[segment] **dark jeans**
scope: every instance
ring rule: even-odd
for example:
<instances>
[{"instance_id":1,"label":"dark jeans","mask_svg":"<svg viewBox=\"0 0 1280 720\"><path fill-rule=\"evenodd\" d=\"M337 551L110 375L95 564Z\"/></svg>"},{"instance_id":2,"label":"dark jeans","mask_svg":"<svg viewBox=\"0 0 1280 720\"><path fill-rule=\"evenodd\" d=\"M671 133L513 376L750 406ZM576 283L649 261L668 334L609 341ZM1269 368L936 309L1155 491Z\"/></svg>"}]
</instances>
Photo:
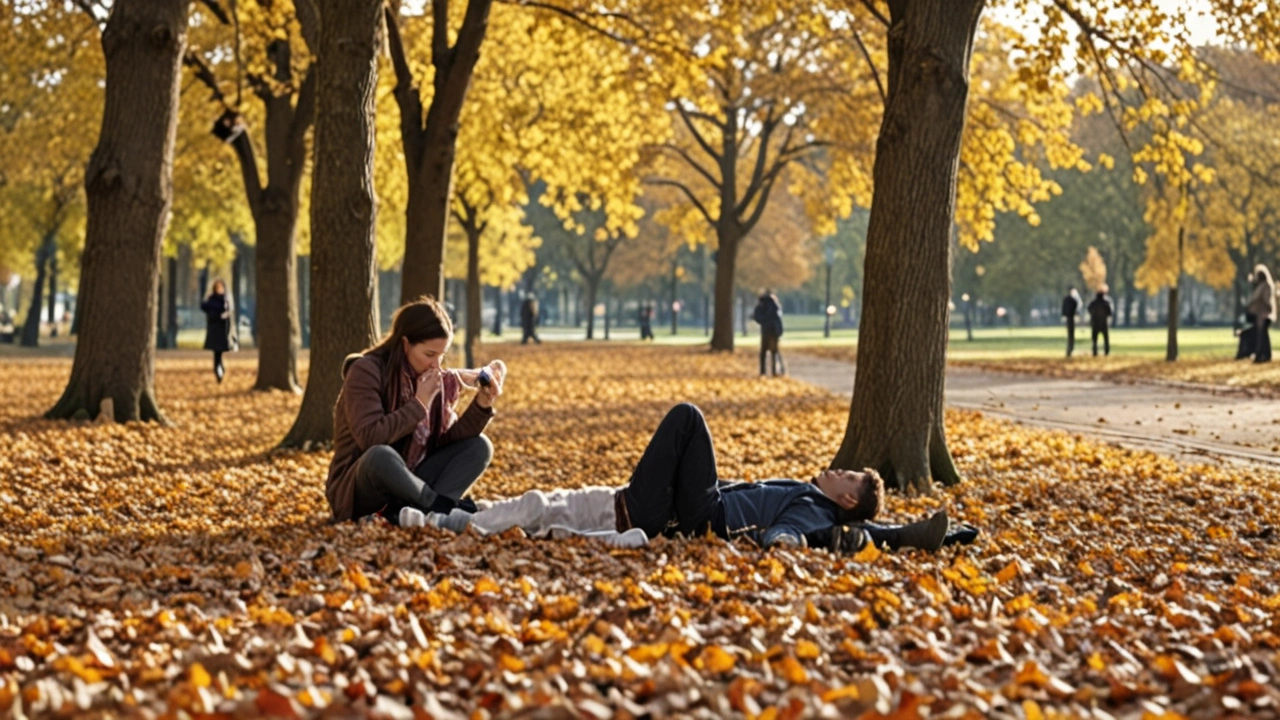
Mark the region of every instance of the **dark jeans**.
<instances>
[{"instance_id":1,"label":"dark jeans","mask_svg":"<svg viewBox=\"0 0 1280 720\"><path fill-rule=\"evenodd\" d=\"M535 328L531 325L522 325L522 337L521 344L527 344L530 339L533 340L540 345L541 341L537 336Z\"/></svg>"},{"instance_id":2,"label":"dark jeans","mask_svg":"<svg viewBox=\"0 0 1280 720\"><path fill-rule=\"evenodd\" d=\"M760 355L760 374L765 375L767 370L766 359L771 353L771 374L775 376L779 374L785 374L785 363L780 353L778 336L772 333L762 331Z\"/></svg>"},{"instance_id":3,"label":"dark jeans","mask_svg":"<svg viewBox=\"0 0 1280 720\"><path fill-rule=\"evenodd\" d=\"M1093 356L1098 356L1098 340L1100 334L1103 337L1104 343L1104 354L1109 356L1109 328L1105 327L1092 327L1092 352Z\"/></svg>"},{"instance_id":4,"label":"dark jeans","mask_svg":"<svg viewBox=\"0 0 1280 720\"><path fill-rule=\"evenodd\" d=\"M623 492L632 527L640 527L650 539L665 534L696 535L711 527L722 533L723 517L722 497L717 482L717 472L711 435L701 411L690 403L681 403L670 410L653 435Z\"/></svg>"},{"instance_id":5,"label":"dark jeans","mask_svg":"<svg viewBox=\"0 0 1280 720\"><path fill-rule=\"evenodd\" d=\"M1069 316L1066 318L1067 324L1067 345L1066 356L1069 357L1073 354L1075 339L1075 316Z\"/></svg>"},{"instance_id":6,"label":"dark jeans","mask_svg":"<svg viewBox=\"0 0 1280 720\"><path fill-rule=\"evenodd\" d=\"M354 519L380 511L395 524L401 507L412 506L426 513L440 495L457 502L482 474L492 459L493 445L485 435L478 435L433 450L411 473L399 452L387 445L372 446L358 459L355 468Z\"/></svg>"},{"instance_id":7,"label":"dark jeans","mask_svg":"<svg viewBox=\"0 0 1280 720\"><path fill-rule=\"evenodd\" d=\"M1270 319L1256 321L1255 328L1256 337L1255 339L1254 362L1270 362L1272 359L1271 344L1269 336L1269 328L1271 324Z\"/></svg>"}]
</instances>

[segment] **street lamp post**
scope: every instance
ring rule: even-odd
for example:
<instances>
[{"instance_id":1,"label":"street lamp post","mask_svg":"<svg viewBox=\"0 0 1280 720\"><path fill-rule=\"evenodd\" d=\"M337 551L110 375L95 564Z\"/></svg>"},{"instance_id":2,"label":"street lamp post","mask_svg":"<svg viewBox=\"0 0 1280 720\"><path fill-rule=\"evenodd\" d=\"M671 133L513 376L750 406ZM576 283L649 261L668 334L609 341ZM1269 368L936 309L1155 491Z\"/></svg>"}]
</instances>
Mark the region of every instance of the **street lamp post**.
<instances>
[{"instance_id":1,"label":"street lamp post","mask_svg":"<svg viewBox=\"0 0 1280 720\"><path fill-rule=\"evenodd\" d=\"M834 249L829 242L825 247L826 274L825 283L825 296L824 309L825 313L824 328L824 338L830 338L831 322L834 309L831 303L831 276L834 259Z\"/></svg>"}]
</instances>

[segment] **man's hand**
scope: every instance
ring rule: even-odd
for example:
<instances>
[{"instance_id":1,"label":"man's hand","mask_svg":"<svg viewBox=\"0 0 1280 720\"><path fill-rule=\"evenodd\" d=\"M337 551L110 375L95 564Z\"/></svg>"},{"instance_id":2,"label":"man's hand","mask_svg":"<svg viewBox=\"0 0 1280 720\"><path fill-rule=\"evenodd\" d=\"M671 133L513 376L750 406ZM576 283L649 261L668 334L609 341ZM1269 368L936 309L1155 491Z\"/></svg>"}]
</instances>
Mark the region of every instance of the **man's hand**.
<instances>
[{"instance_id":1,"label":"man's hand","mask_svg":"<svg viewBox=\"0 0 1280 720\"><path fill-rule=\"evenodd\" d=\"M492 408L494 402L502 393L503 384L507 373L507 368L503 361L495 359L487 366L491 380L487 387L481 386L477 393L475 401L485 408Z\"/></svg>"}]
</instances>

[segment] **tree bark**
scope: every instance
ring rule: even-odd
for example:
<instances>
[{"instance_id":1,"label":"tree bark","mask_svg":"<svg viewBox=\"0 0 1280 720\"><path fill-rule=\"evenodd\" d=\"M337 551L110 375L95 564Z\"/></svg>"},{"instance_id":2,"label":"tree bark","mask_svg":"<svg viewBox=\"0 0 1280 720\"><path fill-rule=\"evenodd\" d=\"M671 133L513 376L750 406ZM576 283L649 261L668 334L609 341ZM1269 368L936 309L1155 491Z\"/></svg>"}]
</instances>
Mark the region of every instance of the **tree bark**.
<instances>
[{"instance_id":1,"label":"tree bark","mask_svg":"<svg viewBox=\"0 0 1280 720\"><path fill-rule=\"evenodd\" d=\"M80 312L84 316L70 378L61 399L45 414L49 419L95 416L103 399L111 398L116 421L164 419L154 399L155 316L161 245L169 216L172 193L172 165L189 0L116 0L102 36L106 70L106 97L99 140L86 169L85 178L88 217L82 274Z\"/></svg>"},{"instance_id":2,"label":"tree bark","mask_svg":"<svg viewBox=\"0 0 1280 720\"><path fill-rule=\"evenodd\" d=\"M59 332L58 323L58 319L56 315L56 305L58 269L56 244L50 248L49 263L49 282L48 305L48 312L51 324L51 337L57 337Z\"/></svg>"},{"instance_id":3,"label":"tree bark","mask_svg":"<svg viewBox=\"0 0 1280 720\"><path fill-rule=\"evenodd\" d=\"M584 306L586 318L586 332L585 339L590 340L594 339L595 316L594 309L601 278L599 275L589 275L584 277L584 282L586 286L585 302Z\"/></svg>"},{"instance_id":4,"label":"tree bark","mask_svg":"<svg viewBox=\"0 0 1280 720\"><path fill-rule=\"evenodd\" d=\"M47 274L47 269L54 247L54 233L48 233L43 240L35 255L37 273L33 289L33 297L21 332L20 343L21 347L38 347L41 314L44 308L43 303L44 287Z\"/></svg>"},{"instance_id":5,"label":"tree bark","mask_svg":"<svg viewBox=\"0 0 1280 720\"><path fill-rule=\"evenodd\" d=\"M319 88L311 208L312 243L310 265L310 304L316 320L312 329L311 367L299 414L281 446L296 447L333 440L333 409L342 386L341 364L346 355L373 345L377 337L375 238L376 200L373 177L375 137L374 95L377 82L377 53L381 46L382 0L319 0L321 15L317 72Z\"/></svg>"},{"instance_id":6,"label":"tree bark","mask_svg":"<svg viewBox=\"0 0 1280 720\"><path fill-rule=\"evenodd\" d=\"M723 220L717 230L718 245L715 278L714 326L709 347L713 351L732 351L734 347L733 309L734 305L736 258L742 236L736 227L729 222Z\"/></svg>"},{"instance_id":7,"label":"tree bark","mask_svg":"<svg viewBox=\"0 0 1280 720\"><path fill-rule=\"evenodd\" d=\"M481 293L479 265L479 252L482 229L467 227L468 244L465 325L466 334L465 341L465 363L468 368L475 367L475 346L479 343L482 330L481 305Z\"/></svg>"},{"instance_id":8,"label":"tree bark","mask_svg":"<svg viewBox=\"0 0 1280 720\"><path fill-rule=\"evenodd\" d=\"M950 485L961 480L946 445L943 422L945 361L956 177L968 90L969 60L983 0L890 0L889 86L873 171L875 189L866 250L862 317L853 397L846 434L831 466L853 469L868 467L878 470L890 488L930 491L931 480Z\"/></svg>"}]
</instances>

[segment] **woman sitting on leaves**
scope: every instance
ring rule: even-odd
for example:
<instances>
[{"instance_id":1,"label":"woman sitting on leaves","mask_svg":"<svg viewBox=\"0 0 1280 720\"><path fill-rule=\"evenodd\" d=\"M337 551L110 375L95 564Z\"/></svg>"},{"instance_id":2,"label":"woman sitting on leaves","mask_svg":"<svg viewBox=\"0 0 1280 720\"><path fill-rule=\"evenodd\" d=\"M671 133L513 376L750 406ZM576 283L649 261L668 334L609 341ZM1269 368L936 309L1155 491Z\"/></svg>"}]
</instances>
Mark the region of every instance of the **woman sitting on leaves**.
<instances>
[{"instance_id":1,"label":"woman sitting on leaves","mask_svg":"<svg viewBox=\"0 0 1280 720\"><path fill-rule=\"evenodd\" d=\"M445 309L435 300L425 296L396 310L388 337L361 354L348 356L343 364L344 383L334 410L334 454L325 486L335 523L376 514L397 525L403 510L449 513L485 470L494 454L492 444L482 433L493 415L493 403L502 391L507 367L498 359L481 369L448 370L441 363L451 344L454 330ZM477 388L476 396L460 417L454 409L463 388Z\"/></svg>"},{"instance_id":2,"label":"woman sitting on leaves","mask_svg":"<svg viewBox=\"0 0 1280 720\"><path fill-rule=\"evenodd\" d=\"M892 549L913 548L936 551L946 544L974 542L979 532L970 525L951 526L945 510L907 526L871 523L883 505L883 479L873 470L855 471L828 468L807 482L780 479L757 482L719 481L711 435L702 412L689 402L673 406L659 425L625 487L527 492L518 498L492 504L476 513L459 508L447 514L404 511L401 524L408 526L428 525L460 532L471 526L483 533L495 533L519 526L532 535L591 536L617 546L636 547L655 537L696 536L710 532L727 540L745 536L762 547L822 547L838 552L857 552L869 542Z\"/></svg>"}]
</instances>

